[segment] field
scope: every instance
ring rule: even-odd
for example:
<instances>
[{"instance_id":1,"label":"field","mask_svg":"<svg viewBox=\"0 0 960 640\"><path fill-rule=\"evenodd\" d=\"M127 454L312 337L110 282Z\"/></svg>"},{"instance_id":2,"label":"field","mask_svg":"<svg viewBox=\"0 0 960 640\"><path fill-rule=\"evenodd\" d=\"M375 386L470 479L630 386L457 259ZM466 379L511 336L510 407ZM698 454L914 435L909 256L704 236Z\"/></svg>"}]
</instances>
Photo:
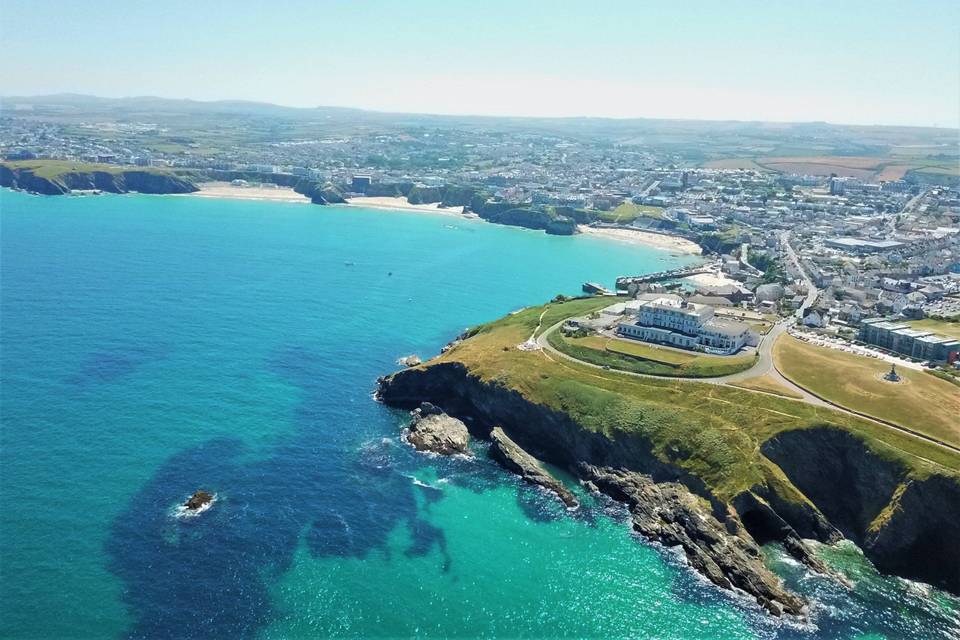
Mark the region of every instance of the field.
<instances>
[{"instance_id":1,"label":"field","mask_svg":"<svg viewBox=\"0 0 960 640\"><path fill-rule=\"evenodd\" d=\"M559 332L554 332L548 338L549 343L558 350L583 361L621 371L670 377L713 377L742 372L754 364L756 357L752 354L725 357L675 351L639 342L593 336L582 338L566 338Z\"/></svg>"},{"instance_id":2,"label":"field","mask_svg":"<svg viewBox=\"0 0 960 640\"><path fill-rule=\"evenodd\" d=\"M627 224L640 217L648 217L658 219L662 219L663 213L663 208L659 207L640 205L634 203L630 201L625 201L611 211L600 212L598 218L603 221L616 223Z\"/></svg>"},{"instance_id":3,"label":"field","mask_svg":"<svg viewBox=\"0 0 960 640\"><path fill-rule=\"evenodd\" d=\"M960 322L947 322L931 319L924 319L920 320L913 320L907 321L907 324L916 329L934 332L938 334L958 339L960 339Z\"/></svg>"},{"instance_id":4,"label":"field","mask_svg":"<svg viewBox=\"0 0 960 640\"><path fill-rule=\"evenodd\" d=\"M730 158L726 159L713 160L703 163L704 168L719 169L746 169L758 171L769 171L756 163L753 159L747 158Z\"/></svg>"},{"instance_id":5,"label":"field","mask_svg":"<svg viewBox=\"0 0 960 640\"><path fill-rule=\"evenodd\" d=\"M780 157L758 158L757 163L770 170L786 173L821 175L827 175L834 174L864 179L868 179L874 175L880 163L880 158L845 157L815 156L813 157Z\"/></svg>"},{"instance_id":6,"label":"field","mask_svg":"<svg viewBox=\"0 0 960 640\"><path fill-rule=\"evenodd\" d=\"M568 317L583 315L609 305L604 298L583 298L546 307L542 323L538 322L545 307L532 307L475 329L475 335L429 363L457 362L467 367L477 379L518 391L528 400L567 413L583 427L615 437L622 433L636 433L649 439L657 457L697 474L722 498L728 498L755 484L777 480L779 471L760 453L759 444L781 431L829 424L856 433L870 449L885 459L902 461L916 477L923 477L932 470L931 463L955 470L960 469L960 455L866 420L789 399L735 388L679 379L639 378L572 362L545 351L522 351L515 348L540 327L539 332Z\"/></svg>"},{"instance_id":7,"label":"field","mask_svg":"<svg viewBox=\"0 0 960 640\"><path fill-rule=\"evenodd\" d=\"M759 156L751 158L732 158L712 160L702 164L706 168L729 169L739 168L778 172L827 176L834 174L869 180L897 180L903 178L909 171L952 176L960 175L960 161L943 157L944 148L940 147L894 148L891 154L875 157L824 155L797 155Z\"/></svg>"},{"instance_id":8,"label":"field","mask_svg":"<svg viewBox=\"0 0 960 640\"><path fill-rule=\"evenodd\" d=\"M770 376L762 376L751 378L730 384L734 386L747 389L761 391L778 395L789 398L802 398L801 395L782 385L775 379Z\"/></svg>"},{"instance_id":9,"label":"field","mask_svg":"<svg viewBox=\"0 0 960 640\"><path fill-rule=\"evenodd\" d=\"M846 408L889 421L955 445L960 445L960 393L955 385L922 372L903 368L897 370L904 382L896 384L882 380L882 375L891 368L884 362L831 349L811 345L784 335L774 347L774 356L777 367L784 376L817 395Z\"/></svg>"},{"instance_id":10,"label":"field","mask_svg":"<svg viewBox=\"0 0 960 640\"><path fill-rule=\"evenodd\" d=\"M649 344L633 341L602 338L597 339L602 343L599 348L615 352L664 363L679 365L687 364L698 359L698 355L693 353L686 353Z\"/></svg>"},{"instance_id":11,"label":"field","mask_svg":"<svg viewBox=\"0 0 960 640\"><path fill-rule=\"evenodd\" d=\"M32 170L37 177L53 180L64 174L71 173L82 173L103 172L111 174L117 174L126 171L136 170L159 174L175 172L167 169L152 167L135 167L61 160L23 160L4 162L4 164L11 169L25 169Z\"/></svg>"}]
</instances>

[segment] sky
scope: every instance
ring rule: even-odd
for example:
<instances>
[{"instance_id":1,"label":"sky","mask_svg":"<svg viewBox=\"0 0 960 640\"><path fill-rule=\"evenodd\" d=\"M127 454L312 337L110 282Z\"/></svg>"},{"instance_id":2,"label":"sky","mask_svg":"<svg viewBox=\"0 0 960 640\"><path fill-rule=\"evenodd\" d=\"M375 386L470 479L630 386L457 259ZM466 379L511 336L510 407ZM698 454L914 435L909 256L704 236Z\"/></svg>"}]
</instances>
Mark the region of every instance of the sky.
<instances>
[{"instance_id":1,"label":"sky","mask_svg":"<svg viewBox=\"0 0 960 640\"><path fill-rule=\"evenodd\" d=\"M0 95L33 95L66 92L115 97L146 95L204 100L245 99L294 106L342 106L402 112L535 116L582 116L822 122L960 127L960 2L946 0L896 1L647 1L427 0L333 2L177 0L159 2L0 0Z\"/></svg>"}]
</instances>

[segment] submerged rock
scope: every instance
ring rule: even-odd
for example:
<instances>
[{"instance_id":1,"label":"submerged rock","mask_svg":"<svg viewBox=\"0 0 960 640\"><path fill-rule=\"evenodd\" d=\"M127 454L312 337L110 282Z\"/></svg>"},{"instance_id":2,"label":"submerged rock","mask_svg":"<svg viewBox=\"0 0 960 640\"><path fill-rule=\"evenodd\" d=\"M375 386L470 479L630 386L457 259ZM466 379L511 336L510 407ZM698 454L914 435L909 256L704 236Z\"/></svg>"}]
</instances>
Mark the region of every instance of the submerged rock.
<instances>
[{"instance_id":1,"label":"submerged rock","mask_svg":"<svg viewBox=\"0 0 960 640\"><path fill-rule=\"evenodd\" d=\"M578 500L564 484L554 477L543 467L542 463L524 450L505 434L502 428L495 426L490 435L492 443L490 450L491 456L509 470L517 474L528 482L545 488L553 492L571 509L579 506Z\"/></svg>"},{"instance_id":2,"label":"submerged rock","mask_svg":"<svg viewBox=\"0 0 960 640\"><path fill-rule=\"evenodd\" d=\"M196 511L212 502L214 498L213 494L202 490L198 490L190 497L184 505L185 508L189 510Z\"/></svg>"},{"instance_id":3,"label":"submerged rock","mask_svg":"<svg viewBox=\"0 0 960 640\"><path fill-rule=\"evenodd\" d=\"M428 451L444 455L450 455L458 453L468 454L469 435L466 425L461 421L448 415L431 403L425 402L418 408L411 412L412 420L409 426L408 440L418 451Z\"/></svg>"}]
</instances>

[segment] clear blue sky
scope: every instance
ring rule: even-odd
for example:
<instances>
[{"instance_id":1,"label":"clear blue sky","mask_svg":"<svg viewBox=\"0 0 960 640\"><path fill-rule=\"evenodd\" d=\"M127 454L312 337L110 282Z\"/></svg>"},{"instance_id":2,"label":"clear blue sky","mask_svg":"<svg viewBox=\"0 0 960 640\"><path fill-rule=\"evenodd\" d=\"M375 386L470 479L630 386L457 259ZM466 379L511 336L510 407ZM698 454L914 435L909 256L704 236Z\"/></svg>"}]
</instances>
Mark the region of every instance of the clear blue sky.
<instances>
[{"instance_id":1,"label":"clear blue sky","mask_svg":"<svg viewBox=\"0 0 960 640\"><path fill-rule=\"evenodd\" d=\"M898 1L715 1L613 2L412 0L336 2L104 1L0 0L0 39L4 51L0 74L0 95L76 92L108 96L150 95L202 99L248 99L300 106L333 105L396 111L562 116L659 117L960 126L960 2L946 0Z\"/></svg>"}]
</instances>

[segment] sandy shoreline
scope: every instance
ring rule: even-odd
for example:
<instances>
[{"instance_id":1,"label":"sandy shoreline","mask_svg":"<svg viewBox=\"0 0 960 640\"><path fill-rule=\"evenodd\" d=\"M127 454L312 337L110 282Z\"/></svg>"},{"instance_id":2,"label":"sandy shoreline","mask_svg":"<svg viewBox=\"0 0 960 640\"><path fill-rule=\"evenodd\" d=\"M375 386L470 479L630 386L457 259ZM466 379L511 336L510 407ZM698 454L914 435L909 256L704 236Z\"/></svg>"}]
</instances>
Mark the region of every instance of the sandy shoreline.
<instances>
[{"instance_id":1,"label":"sandy shoreline","mask_svg":"<svg viewBox=\"0 0 960 640\"><path fill-rule=\"evenodd\" d=\"M310 199L288 187L258 186L238 186L223 182L209 182L198 185L199 190L185 195L195 197L310 203ZM668 250L676 253L700 256L701 250L697 244L687 239L637 230L589 227L581 225L577 228L582 234L610 239L626 243ZM399 211L438 214L452 216L462 219L468 217L476 219L476 214L463 214L463 206L440 208L439 203L421 204L412 204L404 197L355 197L348 200L346 206L350 206Z\"/></svg>"},{"instance_id":2,"label":"sandy shoreline","mask_svg":"<svg viewBox=\"0 0 960 640\"><path fill-rule=\"evenodd\" d=\"M288 187L270 186L237 186L224 182L207 182L198 185L199 190L185 195L197 197L235 199L246 200L261 200L306 203L310 203L310 199Z\"/></svg>"},{"instance_id":3,"label":"sandy shoreline","mask_svg":"<svg viewBox=\"0 0 960 640\"><path fill-rule=\"evenodd\" d=\"M371 197L363 196L348 199L348 204L354 206L360 206L370 208L394 210L426 212L445 214L452 214L462 217L464 206L441 208L439 203L421 204L413 204L409 203L406 197Z\"/></svg>"},{"instance_id":4,"label":"sandy shoreline","mask_svg":"<svg viewBox=\"0 0 960 640\"><path fill-rule=\"evenodd\" d=\"M688 239L636 230L612 228L600 228L581 225L577 228L582 234L613 239L631 244L650 246L685 254L701 255L701 247Z\"/></svg>"}]
</instances>

